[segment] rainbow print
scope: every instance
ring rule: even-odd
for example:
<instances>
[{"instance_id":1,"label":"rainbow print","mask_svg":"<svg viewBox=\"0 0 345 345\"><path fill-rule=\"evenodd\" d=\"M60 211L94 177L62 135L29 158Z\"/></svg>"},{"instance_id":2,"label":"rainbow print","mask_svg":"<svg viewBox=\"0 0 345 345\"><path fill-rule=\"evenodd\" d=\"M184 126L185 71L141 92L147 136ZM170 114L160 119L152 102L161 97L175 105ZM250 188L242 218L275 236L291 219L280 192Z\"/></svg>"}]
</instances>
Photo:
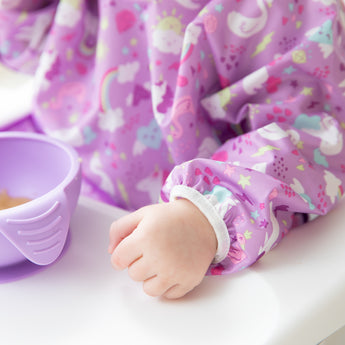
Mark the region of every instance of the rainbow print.
<instances>
[{"instance_id":1,"label":"rainbow print","mask_svg":"<svg viewBox=\"0 0 345 345\"><path fill-rule=\"evenodd\" d=\"M110 98L109 96L110 92L109 93L110 86L115 78L118 76L118 66L107 71L104 75L101 81L100 94L99 99L100 97L100 107L103 112L105 112L111 109Z\"/></svg>"},{"instance_id":2,"label":"rainbow print","mask_svg":"<svg viewBox=\"0 0 345 345\"><path fill-rule=\"evenodd\" d=\"M194 49L194 45L189 43L190 44L185 45L183 50L181 54L180 65L181 65L191 56Z\"/></svg>"},{"instance_id":3,"label":"rainbow print","mask_svg":"<svg viewBox=\"0 0 345 345\"><path fill-rule=\"evenodd\" d=\"M91 47L87 45L84 39L83 39L80 44L79 47L79 52L81 56L85 57L89 57L93 56L96 50L96 46L93 46Z\"/></svg>"}]
</instances>

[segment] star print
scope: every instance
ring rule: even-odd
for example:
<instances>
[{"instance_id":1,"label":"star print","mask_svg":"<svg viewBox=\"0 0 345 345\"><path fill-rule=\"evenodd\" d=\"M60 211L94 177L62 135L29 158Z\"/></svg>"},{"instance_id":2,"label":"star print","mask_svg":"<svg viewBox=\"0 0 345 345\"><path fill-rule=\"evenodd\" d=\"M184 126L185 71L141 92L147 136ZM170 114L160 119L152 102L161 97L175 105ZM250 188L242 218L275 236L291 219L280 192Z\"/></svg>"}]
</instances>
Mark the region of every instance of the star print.
<instances>
[{"instance_id":1,"label":"star print","mask_svg":"<svg viewBox=\"0 0 345 345\"><path fill-rule=\"evenodd\" d=\"M245 176L241 174L240 175L240 181L237 183L243 187L241 188L245 189L246 186L250 186L251 184L249 180L250 180L251 176Z\"/></svg>"},{"instance_id":2,"label":"star print","mask_svg":"<svg viewBox=\"0 0 345 345\"><path fill-rule=\"evenodd\" d=\"M257 210L255 212L251 212L251 217L255 219L257 219L259 216L259 214Z\"/></svg>"},{"instance_id":3,"label":"star print","mask_svg":"<svg viewBox=\"0 0 345 345\"><path fill-rule=\"evenodd\" d=\"M295 69L291 66L287 67L289 68L285 68L283 73L291 75L292 73L296 71L296 69Z\"/></svg>"},{"instance_id":4,"label":"star print","mask_svg":"<svg viewBox=\"0 0 345 345\"><path fill-rule=\"evenodd\" d=\"M225 174L230 177L231 177L231 176L235 171L235 167L228 165L227 165L225 170L224 173Z\"/></svg>"},{"instance_id":5,"label":"star print","mask_svg":"<svg viewBox=\"0 0 345 345\"><path fill-rule=\"evenodd\" d=\"M264 228L266 228L268 225L269 224L265 218L262 222L261 220L259 227Z\"/></svg>"},{"instance_id":6,"label":"star print","mask_svg":"<svg viewBox=\"0 0 345 345\"><path fill-rule=\"evenodd\" d=\"M219 4L215 6L215 10L220 13L223 11L224 7L222 4Z\"/></svg>"},{"instance_id":7,"label":"star print","mask_svg":"<svg viewBox=\"0 0 345 345\"><path fill-rule=\"evenodd\" d=\"M249 232L247 229L244 234L245 239L248 239L246 240L251 239L252 233L253 232Z\"/></svg>"},{"instance_id":8,"label":"star print","mask_svg":"<svg viewBox=\"0 0 345 345\"><path fill-rule=\"evenodd\" d=\"M304 145L304 142L303 141L299 141L296 146L298 149L303 149Z\"/></svg>"},{"instance_id":9,"label":"star print","mask_svg":"<svg viewBox=\"0 0 345 345\"><path fill-rule=\"evenodd\" d=\"M310 95L311 97L312 95L313 88L309 87L304 87L302 91L301 90L301 94L305 95L306 96Z\"/></svg>"}]
</instances>

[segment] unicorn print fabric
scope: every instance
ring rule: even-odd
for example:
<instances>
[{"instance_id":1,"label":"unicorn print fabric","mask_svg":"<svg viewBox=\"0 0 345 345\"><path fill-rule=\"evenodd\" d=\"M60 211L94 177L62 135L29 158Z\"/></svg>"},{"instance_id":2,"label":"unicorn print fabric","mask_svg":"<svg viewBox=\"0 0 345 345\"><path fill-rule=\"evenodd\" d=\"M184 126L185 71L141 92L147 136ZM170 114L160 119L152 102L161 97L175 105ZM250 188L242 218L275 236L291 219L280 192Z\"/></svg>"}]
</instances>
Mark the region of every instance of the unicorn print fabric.
<instances>
[{"instance_id":1,"label":"unicorn print fabric","mask_svg":"<svg viewBox=\"0 0 345 345\"><path fill-rule=\"evenodd\" d=\"M208 271L211 275L237 271L253 263L278 243L294 225L295 215L300 213L324 215L335 206L343 193L345 174L344 134L345 122L345 75L344 44L345 15L343 3L330 0L187 0L152 1L106 0L92 1L63 0L59 1L0 1L0 61L13 69L35 74L36 94L33 110L36 122L46 134L74 145L82 158L84 178L84 192L118 206L132 210L147 204L179 198L188 198L203 211L215 229L218 241L217 258Z\"/></svg>"}]
</instances>

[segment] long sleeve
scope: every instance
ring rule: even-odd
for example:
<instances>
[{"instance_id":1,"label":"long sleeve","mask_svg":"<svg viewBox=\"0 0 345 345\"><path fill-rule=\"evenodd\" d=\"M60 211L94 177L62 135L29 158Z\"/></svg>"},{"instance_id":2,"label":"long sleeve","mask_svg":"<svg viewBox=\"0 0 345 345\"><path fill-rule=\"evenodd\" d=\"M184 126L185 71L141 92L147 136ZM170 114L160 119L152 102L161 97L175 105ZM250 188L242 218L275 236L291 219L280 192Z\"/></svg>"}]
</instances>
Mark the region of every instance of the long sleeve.
<instances>
[{"instance_id":1,"label":"long sleeve","mask_svg":"<svg viewBox=\"0 0 345 345\"><path fill-rule=\"evenodd\" d=\"M344 115L344 82L345 78L342 18L345 14L338 8L310 4L295 6L274 2L268 11L276 10L270 26L264 17L260 19L264 24L257 32L246 36L244 32L236 32L236 26L232 27L231 20L243 20L238 12L228 12L227 20L232 36L226 36L220 41L212 37L213 31L206 32L220 80L220 87L200 100L209 122L213 124L220 147L211 157L193 159L174 168L162 191L162 199L187 198L196 204L205 214L214 228L218 239L218 253L208 273L217 274L236 272L254 263L278 243L294 225L295 213L326 215L343 195L345 176L345 166L343 140L345 124Z\"/></svg>"},{"instance_id":2,"label":"long sleeve","mask_svg":"<svg viewBox=\"0 0 345 345\"><path fill-rule=\"evenodd\" d=\"M162 191L162 198L189 197L204 210L216 230L219 247L213 272L237 270L253 262L282 238L293 225L292 217L296 212L325 214L335 205L343 187L343 152L345 72L343 26L345 16L341 2L318 0L289 3L284 0L228 1L223 0L177 1L96 1L63 0L49 2L30 10L4 10L0 12L0 60L10 67L30 72L36 69L33 114L40 128L47 134L74 145L82 158L84 178L89 189L106 201L128 209L134 209L157 201L164 179L175 166ZM37 25L39 16L44 25Z\"/></svg>"}]
</instances>

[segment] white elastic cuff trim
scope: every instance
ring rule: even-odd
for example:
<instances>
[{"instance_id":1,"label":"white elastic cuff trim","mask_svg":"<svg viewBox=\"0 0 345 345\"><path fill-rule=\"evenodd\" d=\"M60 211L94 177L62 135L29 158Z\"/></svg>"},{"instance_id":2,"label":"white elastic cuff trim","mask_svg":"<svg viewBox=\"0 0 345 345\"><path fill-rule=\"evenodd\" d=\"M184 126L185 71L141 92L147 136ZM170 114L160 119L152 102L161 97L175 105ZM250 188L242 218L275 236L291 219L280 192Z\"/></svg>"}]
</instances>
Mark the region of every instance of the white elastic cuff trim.
<instances>
[{"instance_id":1,"label":"white elastic cuff trim","mask_svg":"<svg viewBox=\"0 0 345 345\"><path fill-rule=\"evenodd\" d=\"M217 251L213 263L218 263L225 259L229 251L230 247L230 239L226 225L222 218L219 215L214 207L201 193L194 189L190 187L183 185L175 185L171 191L170 197L170 201L176 200L178 198L183 198L188 200L192 202L205 216L214 229L218 244L217 247Z\"/></svg>"}]
</instances>

